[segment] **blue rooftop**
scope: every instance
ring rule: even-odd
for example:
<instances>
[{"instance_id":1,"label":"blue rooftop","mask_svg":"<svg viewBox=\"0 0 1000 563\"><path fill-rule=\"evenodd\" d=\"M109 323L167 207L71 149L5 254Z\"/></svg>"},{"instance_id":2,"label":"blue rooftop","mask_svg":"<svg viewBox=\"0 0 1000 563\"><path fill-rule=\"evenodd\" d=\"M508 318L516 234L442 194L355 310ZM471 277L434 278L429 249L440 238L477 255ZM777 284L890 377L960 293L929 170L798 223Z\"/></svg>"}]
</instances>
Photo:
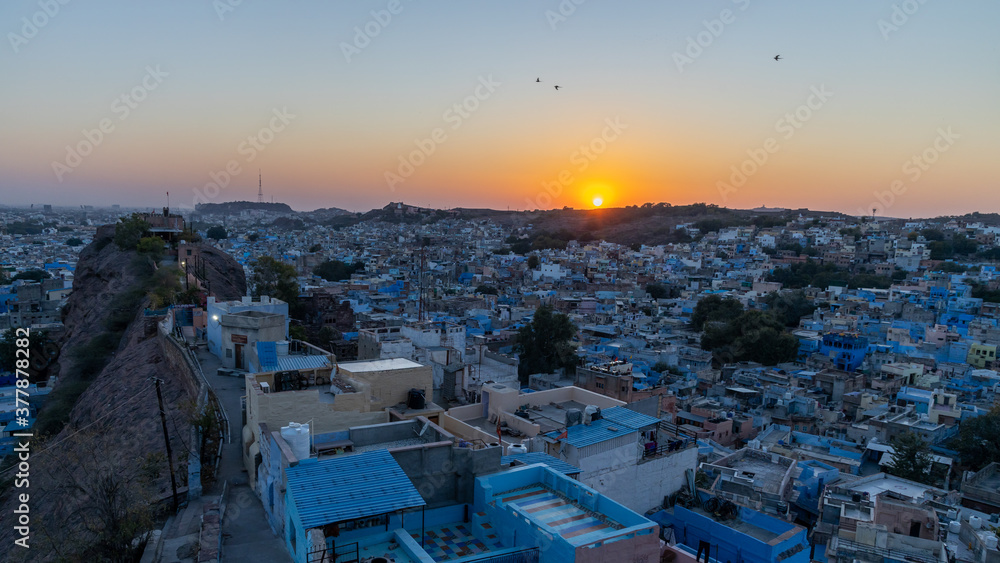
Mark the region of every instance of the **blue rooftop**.
<instances>
[{"instance_id":1,"label":"blue rooftop","mask_svg":"<svg viewBox=\"0 0 1000 563\"><path fill-rule=\"evenodd\" d=\"M322 460L305 460L286 470L288 488L289 504L294 504L304 530L328 524L389 513L399 510L424 506L425 502L388 450L376 450L353 455Z\"/></svg>"},{"instance_id":2,"label":"blue rooftop","mask_svg":"<svg viewBox=\"0 0 1000 563\"><path fill-rule=\"evenodd\" d=\"M576 425L566 429L567 437L563 439L567 444L580 448L607 441L635 431L634 429L611 421L602 417L588 425ZM557 430L545 435L551 438L556 438L561 434Z\"/></svg>"},{"instance_id":3,"label":"blue rooftop","mask_svg":"<svg viewBox=\"0 0 1000 563\"><path fill-rule=\"evenodd\" d=\"M601 411L602 418L627 427L633 429L642 429L652 425L657 425L660 421L658 418L640 413L621 406L617 406Z\"/></svg>"}]
</instances>

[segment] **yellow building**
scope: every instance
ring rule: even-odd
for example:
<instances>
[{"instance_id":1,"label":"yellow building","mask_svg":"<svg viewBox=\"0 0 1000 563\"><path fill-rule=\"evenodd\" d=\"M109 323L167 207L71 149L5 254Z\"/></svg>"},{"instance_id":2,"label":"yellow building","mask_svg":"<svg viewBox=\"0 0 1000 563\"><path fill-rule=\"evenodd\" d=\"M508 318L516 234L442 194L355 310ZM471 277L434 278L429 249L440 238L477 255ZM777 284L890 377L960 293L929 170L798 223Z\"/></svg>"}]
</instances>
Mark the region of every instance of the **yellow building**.
<instances>
[{"instance_id":1,"label":"yellow building","mask_svg":"<svg viewBox=\"0 0 1000 563\"><path fill-rule=\"evenodd\" d=\"M247 374L246 379L246 425L243 429L242 438L245 467L251 476L256 475L262 430L276 431L292 422L308 423L311 435L347 430L352 427L375 424L424 416L436 422L443 410L431 401L433 374L432 368L406 359L391 359L340 363L327 368L299 370L288 384L290 371ZM426 399L424 405L412 405L410 389L420 389Z\"/></svg>"},{"instance_id":2,"label":"yellow building","mask_svg":"<svg viewBox=\"0 0 1000 563\"><path fill-rule=\"evenodd\" d=\"M967 363L979 369L992 367L996 359L997 346L977 343L971 345L967 359Z\"/></svg>"}]
</instances>

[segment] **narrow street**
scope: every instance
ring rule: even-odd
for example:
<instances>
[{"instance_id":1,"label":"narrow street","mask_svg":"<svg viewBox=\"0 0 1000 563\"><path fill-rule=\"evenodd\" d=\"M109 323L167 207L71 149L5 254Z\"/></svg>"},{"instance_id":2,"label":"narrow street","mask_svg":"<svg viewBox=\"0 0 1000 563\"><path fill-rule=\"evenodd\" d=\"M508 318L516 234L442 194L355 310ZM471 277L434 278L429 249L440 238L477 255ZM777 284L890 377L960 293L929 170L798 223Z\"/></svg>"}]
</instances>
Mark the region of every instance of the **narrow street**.
<instances>
[{"instance_id":1,"label":"narrow street","mask_svg":"<svg viewBox=\"0 0 1000 563\"><path fill-rule=\"evenodd\" d=\"M222 526L223 537L222 562L279 563L291 561L280 539L271 530L267 522L263 506L250 487L241 452L242 416L241 398L245 391L243 377L217 376L217 371L221 364L220 360L209 353L203 342L197 347L196 356L209 383L216 394L230 422L229 443L224 443L217 481L205 489L204 496L211 497L221 494L224 481L229 483L228 502Z\"/></svg>"}]
</instances>

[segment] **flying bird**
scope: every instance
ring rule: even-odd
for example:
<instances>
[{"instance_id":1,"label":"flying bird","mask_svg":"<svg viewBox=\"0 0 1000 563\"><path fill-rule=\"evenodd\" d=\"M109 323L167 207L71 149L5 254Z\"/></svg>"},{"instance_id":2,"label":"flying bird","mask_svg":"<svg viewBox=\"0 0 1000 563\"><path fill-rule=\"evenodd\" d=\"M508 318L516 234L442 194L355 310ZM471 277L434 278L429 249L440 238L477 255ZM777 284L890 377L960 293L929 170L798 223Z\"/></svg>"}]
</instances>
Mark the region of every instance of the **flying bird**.
<instances>
[{"instance_id":1,"label":"flying bird","mask_svg":"<svg viewBox=\"0 0 1000 563\"><path fill-rule=\"evenodd\" d=\"M553 87L558 91L560 88L560 86L556 85Z\"/></svg>"},{"instance_id":2,"label":"flying bird","mask_svg":"<svg viewBox=\"0 0 1000 563\"><path fill-rule=\"evenodd\" d=\"M536 83L542 82L540 80L540 78L536 78Z\"/></svg>"},{"instance_id":3,"label":"flying bird","mask_svg":"<svg viewBox=\"0 0 1000 563\"><path fill-rule=\"evenodd\" d=\"M781 59L781 55L779 54L774 57L774 61L775 60L777 61Z\"/></svg>"}]
</instances>

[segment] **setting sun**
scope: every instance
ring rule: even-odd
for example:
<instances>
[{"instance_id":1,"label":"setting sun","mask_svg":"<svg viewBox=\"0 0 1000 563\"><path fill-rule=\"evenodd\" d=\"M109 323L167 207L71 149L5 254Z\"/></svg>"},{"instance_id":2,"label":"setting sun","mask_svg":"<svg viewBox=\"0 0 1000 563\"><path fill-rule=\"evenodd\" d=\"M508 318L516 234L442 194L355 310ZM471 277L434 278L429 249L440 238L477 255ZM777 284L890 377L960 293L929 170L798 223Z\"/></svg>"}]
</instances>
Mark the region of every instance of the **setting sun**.
<instances>
[{"instance_id":1,"label":"setting sun","mask_svg":"<svg viewBox=\"0 0 1000 563\"><path fill-rule=\"evenodd\" d=\"M603 201L601 197L597 196L598 197L594 197L593 202L594 207L599 207L602 205Z\"/></svg>"}]
</instances>

